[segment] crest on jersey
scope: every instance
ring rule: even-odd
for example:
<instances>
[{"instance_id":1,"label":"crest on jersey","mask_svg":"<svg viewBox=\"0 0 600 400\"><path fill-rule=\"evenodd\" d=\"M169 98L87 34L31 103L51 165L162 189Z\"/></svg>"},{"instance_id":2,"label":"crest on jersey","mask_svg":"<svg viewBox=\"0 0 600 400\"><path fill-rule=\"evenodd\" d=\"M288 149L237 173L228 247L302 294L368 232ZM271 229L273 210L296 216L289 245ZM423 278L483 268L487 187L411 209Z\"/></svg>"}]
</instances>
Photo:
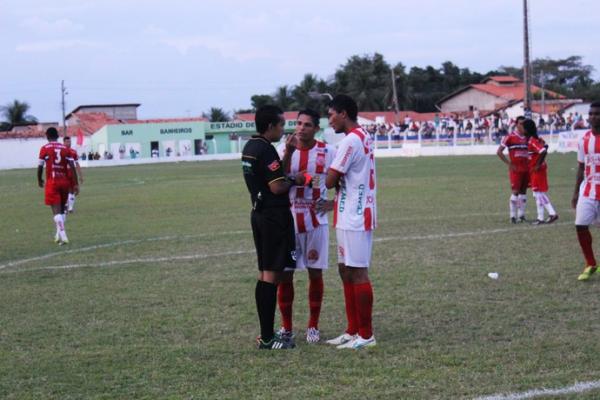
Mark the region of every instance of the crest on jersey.
<instances>
[{"instance_id":1,"label":"crest on jersey","mask_svg":"<svg viewBox=\"0 0 600 400\"><path fill-rule=\"evenodd\" d=\"M310 250L309 250L307 258L308 260L314 262L318 260L319 258L319 253L316 249L312 249Z\"/></svg>"},{"instance_id":2,"label":"crest on jersey","mask_svg":"<svg viewBox=\"0 0 600 400\"><path fill-rule=\"evenodd\" d=\"M274 172L275 171L280 168L280 164L279 161L275 160L270 164L268 165L268 169Z\"/></svg>"},{"instance_id":3,"label":"crest on jersey","mask_svg":"<svg viewBox=\"0 0 600 400\"><path fill-rule=\"evenodd\" d=\"M341 257L344 257L345 256L345 252L343 247L342 246L338 246L338 252Z\"/></svg>"}]
</instances>

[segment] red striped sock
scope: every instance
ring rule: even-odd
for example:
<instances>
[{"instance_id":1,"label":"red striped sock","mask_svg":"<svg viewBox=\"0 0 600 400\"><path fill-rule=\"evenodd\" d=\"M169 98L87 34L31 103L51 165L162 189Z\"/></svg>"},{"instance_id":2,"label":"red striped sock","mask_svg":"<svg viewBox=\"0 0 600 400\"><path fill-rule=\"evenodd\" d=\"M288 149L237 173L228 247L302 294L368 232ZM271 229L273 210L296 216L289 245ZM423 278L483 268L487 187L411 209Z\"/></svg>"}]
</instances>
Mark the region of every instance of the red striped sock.
<instances>
[{"instance_id":1,"label":"red striped sock","mask_svg":"<svg viewBox=\"0 0 600 400\"><path fill-rule=\"evenodd\" d=\"M596 262L593 251L592 246L592 237L589 229L585 229L581 230L577 229L577 236L583 253L588 267L589 266L596 267Z\"/></svg>"},{"instance_id":2,"label":"red striped sock","mask_svg":"<svg viewBox=\"0 0 600 400\"><path fill-rule=\"evenodd\" d=\"M356 310L357 310L355 298L354 284L345 282L343 284L344 290L345 304L347 320L347 326L346 333L353 335L358 333L358 319Z\"/></svg>"},{"instance_id":3,"label":"red striped sock","mask_svg":"<svg viewBox=\"0 0 600 400\"><path fill-rule=\"evenodd\" d=\"M278 303L281 315L282 323L283 328L288 331L292 331L292 314L294 295L294 287L293 282L281 282L278 286Z\"/></svg>"},{"instance_id":4,"label":"red striped sock","mask_svg":"<svg viewBox=\"0 0 600 400\"><path fill-rule=\"evenodd\" d=\"M354 285L354 290L356 302L356 307L359 326L358 330L361 337L367 339L373 335L372 330L372 319L373 297L373 291L370 281Z\"/></svg>"},{"instance_id":5,"label":"red striped sock","mask_svg":"<svg viewBox=\"0 0 600 400\"><path fill-rule=\"evenodd\" d=\"M308 325L308 327L313 327L318 329L318 325L324 290L323 280L322 276L317 277L319 278L309 279L309 287L308 291L309 305L310 315Z\"/></svg>"}]
</instances>

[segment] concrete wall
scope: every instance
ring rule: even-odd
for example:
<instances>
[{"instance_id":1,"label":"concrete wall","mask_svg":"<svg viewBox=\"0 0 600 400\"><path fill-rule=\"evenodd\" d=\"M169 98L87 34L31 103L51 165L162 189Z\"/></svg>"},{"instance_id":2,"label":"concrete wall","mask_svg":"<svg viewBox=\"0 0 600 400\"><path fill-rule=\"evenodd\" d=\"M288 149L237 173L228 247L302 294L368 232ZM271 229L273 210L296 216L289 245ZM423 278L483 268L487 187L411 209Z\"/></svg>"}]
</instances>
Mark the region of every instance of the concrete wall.
<instances>
[{"instance_id":1,"label":"concrete wall","mask_svg":"<svg viewBox=\"0 0 600 400\"><path fill-rule=\"evenodd\" d=\"M501 103L506 103L500 101L497 97L472 88L471 88L445 101L440 105L443 113L460 112L470 111L470 105L480 110L493 110Z\"/></svg>"},{"instance_id":2,"label":"concrete wall","mask_svg":"<svg viewBox=\"0 0 600 400\"><path fill-rule=\"evenodd\" d=\"M33 139L4 139L0 140L0 170L4 169L27 168L33 168L37 167L40 148L47 143L47 139L43 138L37 138ZM85 138L84 143L82 147L74 147L80 155L89 145L89 138ZM76 142L76 138L72 138L72 142Z\"/></svg>"}]
</instances>

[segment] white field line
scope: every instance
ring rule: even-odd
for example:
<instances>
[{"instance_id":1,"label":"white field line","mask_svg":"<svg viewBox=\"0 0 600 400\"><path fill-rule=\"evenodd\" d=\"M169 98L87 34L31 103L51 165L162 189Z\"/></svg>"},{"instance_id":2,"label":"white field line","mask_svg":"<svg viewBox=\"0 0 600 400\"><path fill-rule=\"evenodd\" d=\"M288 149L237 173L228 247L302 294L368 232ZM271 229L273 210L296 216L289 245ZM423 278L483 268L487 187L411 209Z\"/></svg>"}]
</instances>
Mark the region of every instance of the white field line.
<instances>
[{"instance_id":1,"label":"white field line","mask_svg":"<svg viewBox=\"0 0 600 400\"><path fill-rule=\"evenodd\" d=\"M62 270L78 268L111 267L109 266L125 265L141 263L152 263L185 260L203 259L215 257L239 255L244 254L252 254L255 250L240 250L238 251L224 252L212 254L208 254L202 253L178 256L151 258L138 258L123 260L118 260L95 263L85 263L34 268L5 271L1 271L1 269L10 265L0 266L0 274L9 273L25 272L47 270ZM526 232L534 229L547 228L551 225L542 225L542 226L519 228L515 227L511 228L502 228L490 230L480 230L476 231L429 235L388 237L376 238L373 240L377 242L392 241L404 241L436 239L471 236L476 236L513 232ZM175 236L148 239L144 240L130 241L137 243L144 241L161 240L180 238ZM85 249L106 247L110 244L72 250L71 252L82 251ZM29 261L39 260L42 256L32 259L22 260L18 264L22 264ZM554 226L572 224L571 221L553 224ZM235 233L245 233L250 231L235 231ZM51 253L49 256L66 253ZM15 260L11 266L17 265ZM233 232L224 232L221 234L227 234ZM126 242L120 242L121 245Z\"/></svg>"},{"instance_id":2,"label":"white field line","mask_svg":"<svg viewBox=\"0 0 600 400\"><path fill-rule=\"evenodd\" d=\"M580 382L568 387L553 389L537 389L519 393L498 394L476 398L475 400L514 400L531 399L539 397L557 396L571 394L577 394L599 389L600 389L600 381L591 381L587 382Z\"/></svg>"},{"instance_id":3,"label":"white field line","mask_svg":"<svg viewBox=\"0 0 600 400\"><path fill-rule=\"evenodd\" d=\"M62 255L69 254L80 253L99 249L147 242L171 240L212 236L228 235L235 234L245 234L251 231L237 231L221 232L206 234L175 236L166 236L133 240L124 240L102 244L62 251L49 253L34 257L11 261L5 264L0 265L0 270L24 264L35 261L40 261Z\"/></svg>"}]
</instances>

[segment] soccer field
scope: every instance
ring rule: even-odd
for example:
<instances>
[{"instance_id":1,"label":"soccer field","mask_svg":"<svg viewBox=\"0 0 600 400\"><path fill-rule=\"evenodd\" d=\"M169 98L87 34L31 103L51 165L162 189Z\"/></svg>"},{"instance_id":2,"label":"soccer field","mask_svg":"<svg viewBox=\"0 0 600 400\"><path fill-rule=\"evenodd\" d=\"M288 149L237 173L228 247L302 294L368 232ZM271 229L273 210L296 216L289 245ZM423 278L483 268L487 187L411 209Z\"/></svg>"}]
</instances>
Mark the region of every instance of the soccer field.
<instances>
[{"instance_id":1,"label":"soccer field","mask_svg":"<svg viewBox=\"0 0 600 400\"><path fill-rule=\"evenodd\" d=\"M54 227L33 170L0 171L0 399L12 399L464 399L545 388L562 388L599 379L600 365L596 352L599 348L600 277L583 284L576 279L584 265L573 226L574 213L569 206L575 177L576 155L549 154L549 195L561 217L556 224L545 226L508 224L508 180L506 170L496 156L378 159L378 219L371 276L375 295L373 322L378 346L364 351L338 350L325 344L309 345L302 340L308 313L306 273L297 273L294 319L298 347L292 351L256 351L258 325L254 301L256 263L249 223L250 202L238 161L205 162L88 169L75 212L66 223L71 244L59 248L53 243ZM325 295L320 326L324 338L336 336L345 328L343 296L332 252L325 278ZM596 399L600 390L592 391L550 398ZM535 217L535 203L529 193L528 218ZM488 272L499 272L499 280L489 279Z\"/></svg>"}]
</instances>

